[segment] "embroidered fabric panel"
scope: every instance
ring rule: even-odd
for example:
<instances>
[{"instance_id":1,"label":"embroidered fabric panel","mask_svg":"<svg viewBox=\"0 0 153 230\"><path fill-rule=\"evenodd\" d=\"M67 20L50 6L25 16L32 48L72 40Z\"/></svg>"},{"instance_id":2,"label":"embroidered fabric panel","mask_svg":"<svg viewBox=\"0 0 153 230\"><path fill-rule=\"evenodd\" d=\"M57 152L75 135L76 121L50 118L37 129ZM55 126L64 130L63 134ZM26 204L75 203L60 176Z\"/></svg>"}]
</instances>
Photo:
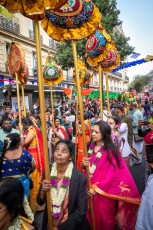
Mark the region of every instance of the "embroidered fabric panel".
<instances>
[{"instance_id":1,"label":"embroidered fabric panel","mask_svg":"<svg viewBox=\"0 0 153 230\"><path fill-rule=\"evenodd\" d=\"M69 29L78 28L82 25L88 21L92 14L94 9L94 5L93 5L92 1L88 0L82 0L84 1L78 0L71 0L70 2L69 0L69 4L67 4L62 7L57 11L55 13L53 12L46 11L45 15L48 20L54 25L58 27L65 28Z\"/></svg>"}]
</instances>

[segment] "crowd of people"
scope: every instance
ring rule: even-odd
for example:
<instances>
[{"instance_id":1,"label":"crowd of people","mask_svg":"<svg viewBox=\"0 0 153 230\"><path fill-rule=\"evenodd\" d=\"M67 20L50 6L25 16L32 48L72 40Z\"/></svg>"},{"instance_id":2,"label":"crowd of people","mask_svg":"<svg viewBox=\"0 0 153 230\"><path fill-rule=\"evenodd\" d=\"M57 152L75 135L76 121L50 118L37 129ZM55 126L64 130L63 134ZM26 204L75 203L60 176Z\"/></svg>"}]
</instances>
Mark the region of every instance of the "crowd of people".
<instances>
[{"instance_id":1,"label":"crowd of people","mask_svg":"<svg viewBox=\"0 0 153 230\"><path fill-rule=\"evenodd\" d=\"M97 230L113 230L117 229L124 230L149 230L153 229L153 222L151 216L152 210L152 200L151 196L152 186L153 158L151 154L153 150L153 116L152 105L149 101L128 103L110 100L110 111L107 110L107 99L103 103L103 120L100 116L100 103L98 98L94 100L89 100L87 105L84 102L84 124L88 158L84 156L84 145L83 141L79 107L75 103L63 102L59 102L54 105L54 111L49 107L45 110L46 122L46 129L48 141L48 160L50 167L50 181L45 179L45 172L43 142L41 131L41 117L39 103L34 104L33 111L27 111L26 117L22 113L22 125L18 120L18 113L12 112L11 107L7 105L0 108L0 221L0 229L25 229L48 230L48 221L46 192L50 191L52 204L53 230L81 230L92 229L92 224L91 211L89 203L92 198L94 213L94 217ZM146 171L147 185L142 197L139 192L131 174L130 169L135 164L141 164L144 152L145 145L147 162ZM87 179L86 168L89 168L91 188L87 187ZM147 211L147 216L143 214Z\"/></svg>"}]
</instances>

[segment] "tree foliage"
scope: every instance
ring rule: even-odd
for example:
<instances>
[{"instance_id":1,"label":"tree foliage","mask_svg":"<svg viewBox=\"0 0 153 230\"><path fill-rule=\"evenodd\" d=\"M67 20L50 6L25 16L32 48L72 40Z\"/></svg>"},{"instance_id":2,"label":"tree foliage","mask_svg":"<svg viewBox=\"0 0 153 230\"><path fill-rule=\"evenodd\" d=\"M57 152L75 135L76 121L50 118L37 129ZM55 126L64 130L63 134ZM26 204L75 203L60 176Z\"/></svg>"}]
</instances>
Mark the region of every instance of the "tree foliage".
<instances>
[{"instance_id":1,"label":"tree foliage","mask_svg":"<svg viewBox=\"0 0 153 230\"><path fill-rule=\"evenodd\" d=\"M119 51L121 58L122 62L129 55L134 51L134 48L129 45L128 42L130 38L129 37L125 37L123 34L119 33L115 30L116 27L122 25L122 23L119 18L120 11L117 9L117 5L116 0L93 0L93 3L98 7L101 14L102 14L102 18L101 22L104 27L106 31L111 37L115 44L118 51ZM71 42L66 42L62 43L59 43L57 46L56 60L59 65L64 69L68 69L74 66L73 61L73 57L72 53ZM87 39L84 39L84 40L77 42L77 52L79 56L82 56L84 61L86 61L85 48L85 46Z\"/></svg>"},{"instance_id":2,"label":"tree foliage","mask_svg":"<svg viewBox=\"0 0 153 230\"><path fill-rule=\"evenodd\" d=\"M145 86L149 84L147 83L149 83L151 79L148 75L143 75L145 76L136 76L133 81L129 84L129 88L135 89L137 92L142 92L144 87Z\"/></svg>"}]
</instances>

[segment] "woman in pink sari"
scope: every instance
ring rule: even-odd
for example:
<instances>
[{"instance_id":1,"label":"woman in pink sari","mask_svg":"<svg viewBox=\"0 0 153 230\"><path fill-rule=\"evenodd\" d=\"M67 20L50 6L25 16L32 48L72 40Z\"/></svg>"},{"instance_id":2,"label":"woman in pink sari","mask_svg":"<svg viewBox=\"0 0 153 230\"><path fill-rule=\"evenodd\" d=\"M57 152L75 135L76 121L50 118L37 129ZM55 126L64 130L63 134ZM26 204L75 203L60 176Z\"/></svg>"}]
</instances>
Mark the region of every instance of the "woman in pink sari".
<instances>
[{"instance_id":1,"label":"woman in pink sari","mask_svg":"<svg viewBox=\"0 0 153 230\"><path fill-rule=\"evenodd\" d=\"M115 230L117 225L121 230L132 230L134 229L138 205L140 202L140 196L132 177L119 152L116 146L113 142L111 138L111 128L105 121L100 121L95 124L92 135L92 141L89 147L88 154L88 158L83 158L83 166L89 166L91 181L92 188L88 192L88 196L93 198L94 211L96 227L96 230ZM87 216L90 222L90 211Z\"/></svg>"}]
</instances>

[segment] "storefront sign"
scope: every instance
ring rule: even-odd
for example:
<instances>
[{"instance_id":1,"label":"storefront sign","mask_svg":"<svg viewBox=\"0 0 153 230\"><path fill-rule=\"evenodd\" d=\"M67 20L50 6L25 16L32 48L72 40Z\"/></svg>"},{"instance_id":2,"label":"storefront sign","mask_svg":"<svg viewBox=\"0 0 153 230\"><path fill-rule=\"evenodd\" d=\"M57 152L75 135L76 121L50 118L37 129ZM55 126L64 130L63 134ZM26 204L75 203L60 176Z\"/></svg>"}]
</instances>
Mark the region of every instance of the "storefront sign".
<instances>
[{"instance_id":1,"label":"storefront sign","mask_svg":"<svg viewBox=\"0 0 153 230\"><path fill-rule=\"evenodd\" d=\"M17 97L11 97L12 111L18 111ZM25 102L26 110L29 109L29 97L27 96L23 97L25 98ZM21 109L23 109L22 98L21 96L20 98L20 105Z\"/></svg>"}]
</instances>

